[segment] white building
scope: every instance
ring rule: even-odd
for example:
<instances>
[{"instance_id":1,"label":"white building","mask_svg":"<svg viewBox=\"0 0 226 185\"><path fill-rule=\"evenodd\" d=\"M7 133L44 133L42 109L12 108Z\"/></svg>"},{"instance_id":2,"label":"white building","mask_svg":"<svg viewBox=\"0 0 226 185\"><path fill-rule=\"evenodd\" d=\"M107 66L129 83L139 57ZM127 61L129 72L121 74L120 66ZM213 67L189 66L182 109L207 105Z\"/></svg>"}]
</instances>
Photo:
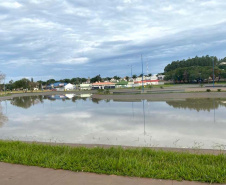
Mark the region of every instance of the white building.
<instances>
[{"instance_id":1,"label":"white building","mask_svg":"<svg viewBox=\"0 0 226 185\"><path fill-rule=\"evenodd\" d=\"M74 87L76 86L70 83L68 83L68 84L64 86L65 91L74 90L75 90L76 87Z\"/></svg>"},{"instance_id":2,"label":"white building","mask_svg":"<svg viewBox=\"0 0 226 185\"><path fill-rule=\"evenodd\" d=\"M80 90L91 90L92 89L92 85L90 84L80 84Z\"/></svg>"}]
</instances>

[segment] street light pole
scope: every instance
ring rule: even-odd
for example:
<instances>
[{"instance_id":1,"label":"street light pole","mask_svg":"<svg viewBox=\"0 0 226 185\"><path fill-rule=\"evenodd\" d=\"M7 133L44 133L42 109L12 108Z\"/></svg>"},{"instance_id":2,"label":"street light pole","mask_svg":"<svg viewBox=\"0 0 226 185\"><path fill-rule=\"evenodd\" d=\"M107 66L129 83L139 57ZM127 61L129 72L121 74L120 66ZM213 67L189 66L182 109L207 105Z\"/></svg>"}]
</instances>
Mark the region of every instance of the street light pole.
<instances>
[{"instance_id":1,"label":"street light pole","mask_svg":"<svg viewBox=\"0 0 226 185\"><path fill-rule=\"evenodd\" d=\"M132 74L132 69L133 65L129 65L131 68L131 79L133 79ZM133 88L134 88L133 84L132 87Z\"/></svg>"},{"instance_id":2,"label":"street light pole","mask_svg":"<svg viewBox=\"0 0 226 185\"><path fill-rule=\"evenodd\" d=\"M144 90L143 77L143 60L142 55L141 53L141 57L142 67L142 90L144 94Z\"/></svg>"},{"instance_id":3,"label":"street light pole","mask_svg":"<svg viewBox=\"0 0 226 185\"><path fill-rule=\"evenodd\" d=\"M213 63L213 89L214 87L214 58L212 59Z\"/></svg>"}]
</instances>

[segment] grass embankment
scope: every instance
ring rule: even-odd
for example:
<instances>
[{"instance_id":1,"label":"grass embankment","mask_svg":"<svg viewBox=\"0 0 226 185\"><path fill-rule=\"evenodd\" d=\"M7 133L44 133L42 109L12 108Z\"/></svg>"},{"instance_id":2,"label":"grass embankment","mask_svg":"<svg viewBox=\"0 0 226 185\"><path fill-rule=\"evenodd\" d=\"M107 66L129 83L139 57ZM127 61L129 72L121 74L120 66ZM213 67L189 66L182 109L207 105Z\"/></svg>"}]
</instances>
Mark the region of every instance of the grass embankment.
<instances>
[{"instance_id":1,"label":"grass embankment","mask_svg":"<svg viewBox=\"0 0 226 185\"><path fill-rule=\"evenodd\" d=\"M11 96L11 94L0 94L0 97Z\"/></svg>"},{"instance_id":2,"label":"grass embankment","mask_svg":"<svg viewBox=\"0 0 226 185\"><path fill-rule=\"evenodd\" d=\"M134 149L112 148L109 149L99 148L71 147L67 146L56 146L37 144L32 144L20 142L8 141L0 141L0 161L4 162L36 166L58 169L62 169L74 171L92 172L96 173L120 175L125 176L146 177L160 179L167 179L182 180L197 181L213 183L226 183L226 155L222 154L217 156L211 155L203 155L184 153L157 151L145 148L141 149Z\"/></svg>"}]
</instances>

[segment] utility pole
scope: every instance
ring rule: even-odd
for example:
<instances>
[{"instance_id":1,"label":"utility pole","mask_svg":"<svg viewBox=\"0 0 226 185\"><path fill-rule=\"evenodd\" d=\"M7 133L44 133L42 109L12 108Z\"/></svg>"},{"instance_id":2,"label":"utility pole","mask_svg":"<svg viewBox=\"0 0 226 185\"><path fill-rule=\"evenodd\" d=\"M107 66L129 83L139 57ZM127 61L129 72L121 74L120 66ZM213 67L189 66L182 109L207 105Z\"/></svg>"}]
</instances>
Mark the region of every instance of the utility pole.
<instances>
[{"instance_id":1,"label":"utility pole","mask_svg":"<svg viewBox=\"0 0 226 185\"><path fill-rule=\"evenodd\" d=\"M132 75L132 71L133 65L129 65L131 68L131 79L133 79ZM133 86L132 84L132 88L135 88Z\"/></svg>"},{"instance_id":2,"label":"utility pole","mask_svg":"<svg viewBox=\"0 0 226 185\"><path fill-rule=\"evenodd\" d=\"M142 55L141 53L141 57L142 67L142 91L144 94L144 90L143 77L143 60Z\"/></svg>"},{"instance_id":3,"label":"utility pole","mask_svg":"<svg viewBox=\"0 0 226 185\"><path fill-rule=\"evenodd\" d=\"M213 63L213 89L214 87L214 58L212 59Z\"/></svg>"}]
</instances>

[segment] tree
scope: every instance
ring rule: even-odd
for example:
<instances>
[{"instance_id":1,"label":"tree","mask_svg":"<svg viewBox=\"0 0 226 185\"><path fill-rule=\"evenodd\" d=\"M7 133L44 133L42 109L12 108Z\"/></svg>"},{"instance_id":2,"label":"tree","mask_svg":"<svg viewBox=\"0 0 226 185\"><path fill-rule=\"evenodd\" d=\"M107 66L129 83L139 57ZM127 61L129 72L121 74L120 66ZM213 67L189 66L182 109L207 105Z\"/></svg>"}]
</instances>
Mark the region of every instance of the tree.
<instances>
[{"instance_id":1,"label":"tree","mask_svg":"<svg viewBox=\"0 0 226 185\"><path fill-rule=\"evenodd\" d=\"M1 86L1 82L5 80L5 74L4 74L0 72L0 84ZM2 90L3 88L2 86L2 88L0 87Z\"/></svg>"},{"instance_id":2,"label":"tree","mask_svg":"<svg viewBox=\"0 0 226 185\"><path fill-rule=\"evenodd\" d=\"M28 79L24 78L20 80L14 82L14 87L20 89L28 89L30 86L30 81Z\"/></svg>"},{"instance_id":3,"label":"tree","mask_svg":"<svg viewBox=\"0 0 226 185\"><path fill-rule=\"evenodd\" d=\"M100 81L101 83L102 79L101 76L100 75L100 74L90 79L91 84L92 83L99 82Z\"/></svg>"},{"instance_id":4,"label":"tree","mask_svg":"<svg viewBox=\"0 0 226 185\"><path fill-rule=\"evenodd\" d=\"M173 61L172 63L167 65L165 68L165 80L172 80L176 82L189 82L187 83L193 82L197 82L197 83L206 79L207 80L208 80L210 76L212 79L213 73L213 60L215 65L214 70L214 74L215 78L218 77L218 81L222 76L223 78L224 71L219 67L221 66L219 60L215 57L211 56L211 57L207 55L207 56L200 57L190 58L186 60L177 61Z\"/></svg>"},{"instance_id":5,"label":"tree","mask_svg":"<svg viewBox=\"0 0 226 185\"><path fill-rule=\"evenodd\" d=\"M133 79L137 78L137 75L133 75L132 77Z\"/></svg>"},{"instance_id":6,"label":"tree","mask_svg":"<svg viewBox=\"0 0 226 185\"><path fill-rule=\"evenodd\" d=\"M14 84L13 80L10 80L8 86L7 84L7 89L13 90L14 88Z\"/></svg>"},{"instance_id":7,"label":"tree","mask_svg":"<svg viewBox=\"0 0 226 185\"><path fill-rule=\"evenodd\" d=\"M129 81L129 77L127 76L124 78L128 81Z\"/></svg>"},{"instance_id":8,"label":"tree","mask_svg":"<svg viewBox=\"0 0 226 185\"><path fill-rule=\"evenodd\" d=\"M113 77L115 80L119 80L121 78L119 76L115 76Z\"/></svg>"},{"instance_id":9,"label":"tree","mask_svg":"<svg viewBox=\"0 0 226 185\"><path fill-rule=\"evenodd\" d=\"M48 85L56 82L56 80L54 79L50 79L46 81L48 82L47 83Z\"/></svg>"}]
</instances>

